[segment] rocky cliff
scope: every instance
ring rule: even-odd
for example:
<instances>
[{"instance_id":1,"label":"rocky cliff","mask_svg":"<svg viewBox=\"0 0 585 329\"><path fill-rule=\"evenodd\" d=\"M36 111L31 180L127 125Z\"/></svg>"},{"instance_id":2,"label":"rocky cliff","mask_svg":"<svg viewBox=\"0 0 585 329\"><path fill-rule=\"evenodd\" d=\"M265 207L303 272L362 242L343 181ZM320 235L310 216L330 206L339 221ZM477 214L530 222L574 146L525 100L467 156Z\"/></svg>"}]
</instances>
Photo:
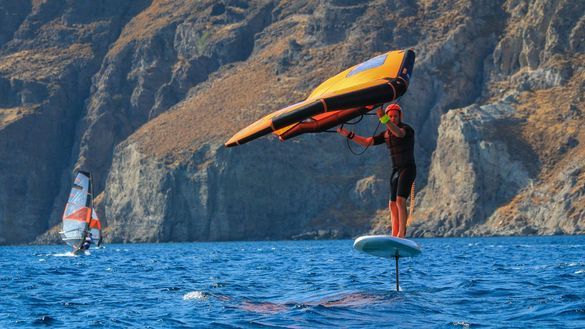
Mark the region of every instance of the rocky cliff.
<instances>
[{"instance_id":1,"label":"rocky cliff","mask_svg":"<svg viewBox=\"0 0 585 329\"><path fill-rule=\"evenodd\" d=\"M305 98L312 88L332 74L389 49L414 48L417 58L412 84L401 102L406 111L405 120L417 130L418 193L411 233L416 236L583 233L585 225L585 186L583 136L579 128L583 123L585 5L577 1L196 1L158 1L89 2L85 1L0 1L0 117L0 182L0 243L28 242L59 223L73 168L92 170L100 200L98 210L108 223L108 241L171 241L348 237L385 226L389 161L386 148L371 148L359 157L350 153L341 137L325 133L305 136L282 143L270 137L230 150L221 146L233 133L266 113ZM355 128L363 135L371 134L376 125L367 118ZM55 229L36 240L45 243L55 237Z\"/></svg>"},{"instance_id":2,"label":"rocky cliff","mask_svg":"<svg viewBox=\"0 0 585 329\"><path fill-rule=\"evenodd\" d=\"M92 77L99 68L108 47L117 39L121 28L145 5L139 1L108 1L104 2L80 1L8 1L0 1L1 12L0 53L0 180L0 244L30 242L58 221L49 219L53 209L61 214L64 202L53 202L61 189L69 189L71 173L72 151L78 137L77 131L79 119L84 116L86 99L89 95Z\"/></svg>"},{"instance_id":3,"label":"rocky cliff","mask_svg":"<svg viewBox=\"0 0 585 329\"><path fill-rule=\"evenodd\" d=\"M507 2L503 6L508 16L508 23L493 52L490 63L486 63L489 77L484 86L485 98L473 106L451 110L443 116L439 128L438 145L433 154L429 174L429 182L421 194L418 205L420 221L415 224L413 234L425 236L436 235L450 235L574 234L582 233L585 222L585 192L582 172L585 164L583 147L584 135L580 128L585 121L583 115L585 82L583 44L585 30L584 5L579 3L538 1L533 3Z\"/></svg>"}]
</instances>

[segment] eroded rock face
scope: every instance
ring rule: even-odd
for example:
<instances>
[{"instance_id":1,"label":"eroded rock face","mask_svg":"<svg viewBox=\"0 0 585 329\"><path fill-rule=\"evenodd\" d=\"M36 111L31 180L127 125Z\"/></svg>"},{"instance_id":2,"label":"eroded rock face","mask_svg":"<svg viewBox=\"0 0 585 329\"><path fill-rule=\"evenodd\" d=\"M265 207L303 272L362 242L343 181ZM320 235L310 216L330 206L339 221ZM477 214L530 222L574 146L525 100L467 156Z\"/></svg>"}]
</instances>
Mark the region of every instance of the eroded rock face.
<instances>
[{"instance_id":1,"label":"eroded rock face","mask_svg":"<svg viewBox=\"0 0 585 329\"><path fill-rule=\"evenodd\" d=\"M0 47L4 45L7 42L13 39L13 36L22 22L30 12L32 5L31 1L22 1L14 0L12 1L4 1L0 6Z\"/></svg>"},{"instance_id":2,"label":"eroded rock face","mask_svg":"<svg viewBox=\"0 0 585 329\"><path fill-rule=\"evenodd\" d=\"M97 69L107 47L117 36L126 14L132 15L133 8L140 9L140 2L120 1L102 6L95 2L67 5L60 1L29 2L23 1L14 2L4 1L2 14L9 17L2 21L2 31L0 37L0 184L3 188L0 192L0 244L29 242L55 224L56 220L50 221L50 215L54 210L54 201L65 181L69 184L71 153L75 138L77 123L83 112L83 104L88 94L92 76ZM64 203L60 203L58 212L60 217Z\"/></svg>"},{"instance_id":3,"label":"eroded rock face","mask_svg":"<svg viewBox=\"0 0 585 329\"><path fill-rule=\"evenodd\" d=\"M246 59L252 51L254 35L270 23L271 3L260 1L253 6L241 5L224 6L223 11L212 5L213 1L182 2L170 1L161 1L153 4L131 20L106 56L101 68L94 78L91 95L88 102L87 115L84 119L76 166L86 168L96 173L95 187L98 192L102 192L110 166L114 147L147 121L154 118L184 98L189 89L206 80L210 74L223 65Z\"/></svg>"},{"instance_id":4,"label":"eroded rock face","mask_svg":"<svg viewBox=\"0 0 585 329\"><path fill-rule=\"evenodd\" d=\"M307 154L307 143L293 142L283 147L275 140L260 140L258 147L225 149L221 143L203 144L188 158L177 162L170 158L157 159L141 153L136 144L123 144L118 148L108 180L105 204L107 217L111 219L109 235L113 241L133 242L138 241L185 241L275 239L286 239L321 229L336 230L335 237L347 237L359 232L339 223L345 215L340 209L365 209L373 212L379 205L376 199L369 199L377 187L372 177L365 178L357 187L349 166L333 169L340 160L332 153L326 154L326 149L344 152L343 145L330 143L312 148L313 155ZM331 199L340 201L338 207L331 209ZM355 159L346 159L358 167ZM362 219L362 226L368 220Z\"/></svg>"},{"instance_id":5,"label":"eroded rock face","mask_svg":"<svg viewBox=\"0 0 585 329\"><path fill-rule=\"evenodd\" d=\"M463 109L451 111L444 115L439 130L438 145L432 157L428 185L418 194L417 221L413 224L412 235L435 235L458 236L466 234L469 229L483 223L492 212L510 200L530 182L531 176L535 176L534 163L539 161L537 155L530 151L530 146L520 138L514 130L515 124L511 121L514 109L506 104L481 106L474 105Z\"/></svg>"},{"instance_id":6,"label":"eroded rock face","mask_svg":"<svg viewBox=\"0 0 585 329\"><path fill-rule=\"evenodd\" d=\"M583 232L583 176L581 167L570 160L582 159L584 138L579 128L584 121L583 1L342 1L156 1L111 2L5 1L0 4L0 182L0 243L27 243L59 222L74 168L93 171L99 211L108 226L107 239L117 242L348 237L384 227L387 206L389 169L387 150L383 146L372 148L359 158L348 152L340 136L325 134L305 136L283 143L267 138L227 151L221 144L235 132L268 112L305 98L312 88L338 71L388 49L414 48L418 57L408 94L401 99L406 122L415 128L418 171L416 219L410 231L415 236L576 233ZM356 129L365 137L373 133L376 123L367 118ZM47 242L54 238L55 228L37 241Z\"/></svg>"},{"instance_id":7,"label":"eroded rock face","mask_svg":"<svg viewBox=\"0 0 585 329\"><path fill-rule=\"evenodd\" d=\"M455 2L441 8L450 18L432 17L438 25L449 23L454 29L425 30L426 26L411 27L389 23L383 34L364 22L387 9L373 4L333 2L313 8L314 15L299 38L293 31L301 24L290 23L282 13L287 11L279 7L279 20L273 24L287 24L295 38L288 41L276 68L276 74L295 74L295 66L316 66L307 47L324 47L345 40L346 54L342 62L355 58L359 52L352 44L357 41L366 49L382 48L394 38L406 44L414 39L419 53L415 75L409 94L403 101L407 119L418 131L419 190L417 218L410 232L415 235L466 235L485 223L490 215L509 202L539 175L540 157L517 130L526 118L517 116L515 92L508 90L503 100L482 105L469 105L487 98L493 91L489 78L493 69L493 54L500 43L498 36L505 35L510 22L501 3L493 2L468 6ZM161 217L182 225L185 231L194 233L188 239L233 239L262 238L254 228L270 233L267 238L350 236L368 230L372 216L385 216L389 176L386 149L378 148L365 159L354 161L339 161L344 151L337 148L325 149L318 153L320 166L335 171L324 178L323 172L314 169L305 156L315 140L301 138L297 142L300 148L294 152L297 156L289 161L299 163L291 177L287 165L274 156L291 146L267 144L260 140L235 150L231 157L222 157L219 145L213 157L214 166L196 169L189 159L178 160L176 167L169 169L173 177L187 177L181 172L195 170L201 182L204 176L209 188L205 190L206 202L200 198L186 202L166 202L175 205L180 204L192 209L177 218L169 213ZM416 5L406 2L398 5L384 17L393 17L394 11L404 12L406 16L432 16L438 4ZM322 193L316 194L302 188L305 174L318 183ZM211 223L221 223L222 231L193 229L193 223L184 221L181 217L189 217L204 227L213 227ZM180 114L159 119L158 125L168 124L168 129L184 129L171 124ZM176 152L149 156L147 151L143 156L151 161L161 161L166 157L175 158ZM238 191L249 196L245 197L230 194L232 180L240 182ZM263 51L270 51L269 41L260 36L257 41ZM342 25L352 26L349 33L326 17L339 17ZM265 223L277 220L282 231L274 233ZM153 124L135 138L145 144L146 131L156 132ZM275 184L284 184L277 195L263 184ZM243 227L229 220L238 217L247 218ZM205 98L206 90L199 89L192 98ZM180 105L173 112L187 114L186 106ZM402 34L417 35L419 39L397 38ZM215 168L224 174L209 175L209 168ZM186 101L188 105L196 107L206 102ZM118 204L115 193L109 195L112 205ZM303 212L299 216L292 205L302 206ZM319 229L326 232L334 227L335 234L319 234ZM238 211L229 210L232 203L239 204ZM308 201L316 202L320 207L307 206ZM377 219L375 225L383 227L383 220ZM193 138L193 143L200 146L202 140ZM117 214L132 213L131 207ZM202 190L199 183L190 190ZM213 210L205 205L212 199ZM308 71L304 77L310 81L312 77ZM168 190L183 190L175 186ZM258 173L249 168L260 168ZM237 168L230 177L231 168Z\"/></svg>"},{"instance_id":8,"label":"eroded rock face","mask_svg":"<svg viewBox=\"0 0 585 329\"><path fill-rule=\"evenodd\" d=\"M510 17L505 30L493 52L494 67L485 92L493 96L487 105L454 110L443 116L429 174L429 183L421 193L419 220L414 226L414 235L448 235L583 234L583 181L580 175L583 152L579 146L584 136L577 131L584 121L578 109L583 107L583 69L575 69L584 59L576 38L583 33L583 12L585 5L573 2L523 1L509 1L503 6ZM487 114L490 118L489 122L484 121Z\"/></svg>"},{"instance_id":9,"label":"eroded rock face","mask_svg":"<svg viewBox=\"0 0 585 329\"><path fill-rule=\"evenodd\" d=\"M489 217L485 225L479 226L470 232L474 235L521 235L544 234L550 235L555 234L582 234L585 229L585 211L583 207L585 202L584 166L585 160L581 155L569 162L559 166L558 173L548 180L537 182L532 181L507 205L500 208Z\"/></svg>"},{"instance_id":10,"label":"eroded rock face","mask_svg":"<svg viewBox=\"0 0 585 329\"><path fill-rule=\"evenodd\" d=\"M498 43L493 57L496 68L495 72L507 75L515 73L525 68L533 70L540 69L560 54L570 56L583 52L583 46L582 39L584 31L583 11L584 7L582 3L571 1L544 1L508 1L503 5L506 12L510 17L505 34Z\"/></svg>"}]
</instances>

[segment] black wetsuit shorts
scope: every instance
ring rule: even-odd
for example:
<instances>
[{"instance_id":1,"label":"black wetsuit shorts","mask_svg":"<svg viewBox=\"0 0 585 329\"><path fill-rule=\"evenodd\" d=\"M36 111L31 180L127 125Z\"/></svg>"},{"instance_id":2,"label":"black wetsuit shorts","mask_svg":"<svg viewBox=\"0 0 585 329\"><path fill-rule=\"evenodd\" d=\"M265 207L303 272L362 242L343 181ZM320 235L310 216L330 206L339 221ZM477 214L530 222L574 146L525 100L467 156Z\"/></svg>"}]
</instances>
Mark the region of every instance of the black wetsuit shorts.
<instances>
[{"instance_id":1,"label":"black wetsuit shorts","mask_svg":"<svg viewBox=\"0 0 585 329\"><path fill-rule=\"evenodd\" d=\"M398 195L399 196L407 199L411 192L411 188L416 176L416 166L412 165L398 168L394 168L390 180L390 201L396 201Z\"/></svg>"}]
</instances>

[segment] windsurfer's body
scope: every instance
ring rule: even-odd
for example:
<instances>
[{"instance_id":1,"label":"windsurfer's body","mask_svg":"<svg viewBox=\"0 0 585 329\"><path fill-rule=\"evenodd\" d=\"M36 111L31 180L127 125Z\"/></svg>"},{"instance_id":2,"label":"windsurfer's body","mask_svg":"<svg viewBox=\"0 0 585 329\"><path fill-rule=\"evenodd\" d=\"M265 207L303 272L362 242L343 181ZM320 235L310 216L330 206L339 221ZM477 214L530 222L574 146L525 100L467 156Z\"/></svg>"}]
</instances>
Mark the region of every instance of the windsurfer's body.
<instances>
[{"instance_id":1,"label":"windsurfer's body","mask_svg":"<svg viewBox=\"0 0 585 329\"><path fill-rule=\"evenodd\" d=\"M390 180L391 189L390 194L389 208L391 213L392 235L402 238L405 238L407 220L406 201L411 192L411 188L416 176L416 165L414 159L414 132L413 128L406 124L402 123L402 112L400 107L396 104L392 104L387 107L385 111L378 109L377 114L380 120L387 128L384 132L372 137L365 137L357 135L345 129L339 128L338 132L342 135L365 147L372 145L386 144L390 152L393 165L393 170Z\"/></svg>"},{"instance_id":2,"label":"windsurfer's body","mask_svg":"<svg viewBox=\"0 0 585 329\"><path fill-rule=\"evenodd\" d=\"M87 234L81 248L80 249L88 250L89 249L92 242L92 236L91 232Z\"/></svg>"}]
</instances>

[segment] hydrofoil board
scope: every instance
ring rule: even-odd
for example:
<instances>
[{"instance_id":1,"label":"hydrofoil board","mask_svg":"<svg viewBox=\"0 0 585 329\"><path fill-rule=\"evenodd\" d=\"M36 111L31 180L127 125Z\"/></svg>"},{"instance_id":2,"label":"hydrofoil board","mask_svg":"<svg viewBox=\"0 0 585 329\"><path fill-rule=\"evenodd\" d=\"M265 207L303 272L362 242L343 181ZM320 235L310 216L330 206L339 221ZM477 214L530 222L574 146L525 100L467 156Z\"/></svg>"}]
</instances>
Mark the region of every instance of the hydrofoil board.
<instances>
[{"instance_id":1,"label":"hydrofoil board","mask_svg":"<svg viewBox=\"0 0 585 329\"><path fill-rule=\"evenodd\" d=\"M353 246L359 251L375 256L391 259L406 257L413 257L421 254L420 246L415 242L411 240L385 235L371 235L367 236L363 236L356 239Z\"/></svg>"}]
</instances>

